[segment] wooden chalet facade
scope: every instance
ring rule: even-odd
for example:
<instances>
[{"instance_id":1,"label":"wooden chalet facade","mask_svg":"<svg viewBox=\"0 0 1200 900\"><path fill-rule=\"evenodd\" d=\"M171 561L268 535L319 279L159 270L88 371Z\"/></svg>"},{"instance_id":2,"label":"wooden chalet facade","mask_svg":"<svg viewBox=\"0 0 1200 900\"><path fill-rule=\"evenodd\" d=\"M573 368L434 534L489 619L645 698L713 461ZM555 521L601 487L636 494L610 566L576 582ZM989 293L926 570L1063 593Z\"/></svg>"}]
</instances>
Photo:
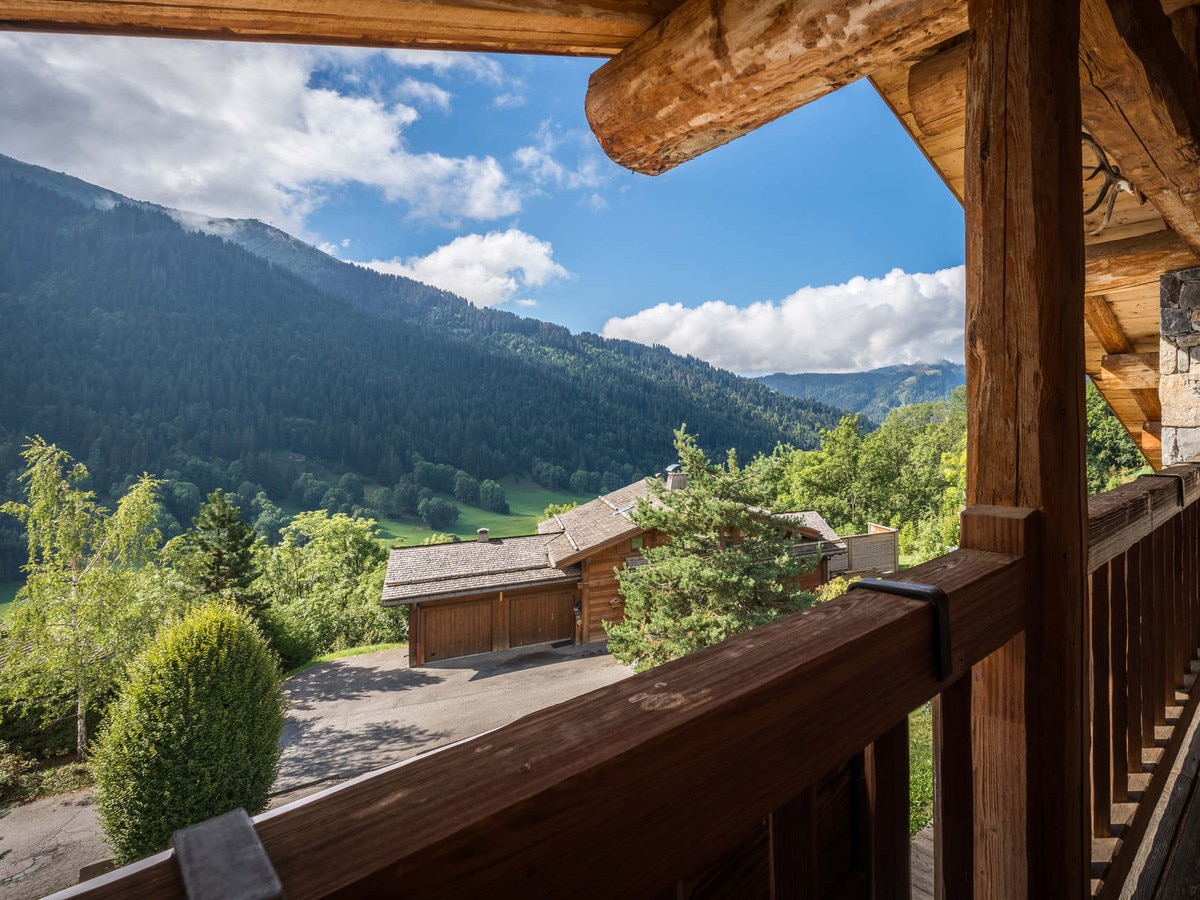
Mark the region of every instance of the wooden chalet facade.
<instances>
[{"instance_id":1,"label":"wooden chalet facade","mask_svg":"<svg viewBox=\"0 0 1200 900\"><path fill-rule=\"evenodd\" d=\"M796 3L693 0L146 0L0 0L0 28L612 56L593 76L584 102L594 131L610 157L639 172L660 173L855 80L868 77L964 205L966 230L967 498L959 550L900 574L945 610L950 652L939 656L928 602L864 589L485 734L257 817L241 852L252 864L199 867L276 874L288 897L909 897L907 714L934 700L936 896L1047 900L1165 895L1196 876L1197 855L1173 826L1190 793L1168 785L1189 750L1200 627L1200 484L1198 331L1193 307L1200 244L1200 13L1194 0L812 0ZM1085 495L1083 375L1090 373L1159 473L1089 500ZM190 879L172 850L72 889L76 897L183 897ZM1172 795L1158 826L1155 802Z\"/></svg>"},{"instance_id":2,"label":"wooden chalet facade","mask_svg":"<svg viewBox=\"0 0 1200 900\"><path fill-rule=\"evenodd\" d=\"M390 554L382 599L384 605L409 607L409 664L414 667L437 661L546 642L578 641L577 613L580 577L580 566L554 567L548 564L546 547L554 536L538 535L493 539L482 529L478 541L394 549Z\"/></svg>"},{"instance_id":3,"label":"wooden chalet facade","mask_svg":"<svg viewBox=\"0 0 1200 900\"><path fill-rule=\"evenodd\" d=\"M483 529L475 542L398 548L391 552L382 595L383 605L409 607L409 660L411 666L544 642L592 643L607 640L605 623L623 620L624 608L616 571L645 563L642 550L662 544L664 535L635 525L632 515L639 500L653 496L644 479L539 523L539 534L493 540ZM780 517L794 522L798 553L819 557L817 569L801 578L801 589L816 589L833 575L849 573L857 551L862 568L852 574L881 574L895 570L895 531L882 528L879 534L858 536L871 545L840 538L816 512L801 512Z\"/></svg>"}]
</instances>

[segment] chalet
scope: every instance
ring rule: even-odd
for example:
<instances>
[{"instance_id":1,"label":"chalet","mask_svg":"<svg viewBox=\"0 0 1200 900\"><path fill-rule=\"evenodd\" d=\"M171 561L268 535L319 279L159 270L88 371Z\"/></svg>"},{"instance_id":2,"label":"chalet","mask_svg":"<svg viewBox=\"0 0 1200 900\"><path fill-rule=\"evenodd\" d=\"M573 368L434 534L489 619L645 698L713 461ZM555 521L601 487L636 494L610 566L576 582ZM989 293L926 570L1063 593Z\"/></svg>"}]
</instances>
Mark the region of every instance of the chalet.
<instances>
[{"instance_id":1,"label":"chalet","mask_svg":"<svg viewBox=\"0 0 1200 900\"><path fill-rule=\"evenodd\" d=\"M413 666L466 655L558 640L578 641L577 614L581 572L579 564L556 567L548 562L547 547L558 535L543 534L493 539L481 528L477 541L394 549L389 558L383 593L384 606L409 606L409 663Z\"/></svg>"},{"instance_id":2,"label":"chalet","mask_svg":"<svg viewBox=\"0 0 1200 900\"><path fill-rule=\"evenodd\" d=\"M966 258L967 486L959 549L901 574L915 598L856 586L843 597L458 744L231 826L207 823L223 849L197 853L190 828L171 850L75 888L71 897L182 897L232 877L253 889L280 884L289 897L657 897L1054 898L1184 896L1197 881L1195 685L1200 620L1200 305L1200 7L1195 0L766 0L368 0L353 4L329 0L0 0L0 28L612 57L592 74L584 103L593 131L610 157L638 172L660 174L852 82L867 78L964 209ZM1084 471L1084 374L1091 376L1155 470L1152 476L1088 499ZM935 806L932 862L914 880L908 831L908 715L933 700ZM935 633L930 600L948 628Z\"/></svg>"},{"instance_id":3,"label":"chalet","mask_svg":"<svg viewBox=\"0 0 1200 900\"><path fill-rule=\"evenodd\" d=\"M662 534L635 525L632 514L641 498L654 500L648 481L644 479L539 523L538 534L497 539L481 528L476 541L394 549L390 554L382 597L384 605L409 607L409 659L412 666L484 652L559 640L588 643L606 640L605 622L621 621L625 611L615 571L644 563L643 549L663 542ZM816 512L798 512L779 517L795 523L796 552L819 558L818 568L801 582L802 589L815 589L832 575L848 573L857 538L840 539ZM879 549L862 546L857 555L872 575L895 570L895 531L871 537ZM664 476L668 490L686 487L686 476L675 467Z\"/></svg>"}]
</instances>

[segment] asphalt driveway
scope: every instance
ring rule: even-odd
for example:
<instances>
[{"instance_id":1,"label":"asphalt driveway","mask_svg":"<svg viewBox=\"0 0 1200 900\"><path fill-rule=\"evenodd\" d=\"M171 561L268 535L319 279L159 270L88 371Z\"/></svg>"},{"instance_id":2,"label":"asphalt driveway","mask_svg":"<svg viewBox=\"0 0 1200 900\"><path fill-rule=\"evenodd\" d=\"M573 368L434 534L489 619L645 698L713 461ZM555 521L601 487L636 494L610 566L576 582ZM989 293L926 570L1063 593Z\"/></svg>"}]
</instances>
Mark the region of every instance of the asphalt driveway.
<instances>
[{"instance_id":1,"label":"asphalt driveway","mask_svg":"<svg viewBox=\"0 0 1200 900\"><path fill-rule=\"evenodd\" d=\"M320 664L289 679L286 686L292 704L281 742L283 751L273 808L351 777L500 726L542 708L628 677L633 670L619 665L598 645L556 647L539 646L433 663L419 669L408 669L406 649L387 651ZM75 883L81 866L109 855L90 800L90 789L0 810L0 900L32 900Z\"/></svg>"}]
</instances>

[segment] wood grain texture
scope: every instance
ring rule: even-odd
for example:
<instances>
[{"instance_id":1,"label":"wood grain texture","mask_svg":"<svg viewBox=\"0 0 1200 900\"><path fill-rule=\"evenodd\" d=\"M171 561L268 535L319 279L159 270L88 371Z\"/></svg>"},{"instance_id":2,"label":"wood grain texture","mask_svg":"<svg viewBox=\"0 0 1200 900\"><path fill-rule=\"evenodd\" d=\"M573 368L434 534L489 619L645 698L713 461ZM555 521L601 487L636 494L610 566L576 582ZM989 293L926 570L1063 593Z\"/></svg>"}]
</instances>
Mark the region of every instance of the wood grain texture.
<instances>
[{"instance_id":1,"label":"wood grain texture","mask_svg":"<svg viewBox=\"0 0 1200 900\"><path fill-rule=\"evenodd\" d=\"M558 897L566 884L576 898L653 895L743 838L748 829L880 735L942 688L933 671L930 614L927 604L855 589L843 598L740 635L717 646L540 712L485 735L373 774L259 817L255 826L290 898L345 896L467 897L485 894ZM950 596L956 678L1022 627L1027 578L1022 560L1003 554L964 550L903 572L902 579L941 585ZM98 890L79 888L72 896L105 897L179 896L171 859ZM585 846L603 834L608 857L622 860L597 879L592 855L563 850Z\"/></svg>"},{"instance_id":2,"label":"wood grain texture","mask_svg":"<svg viewBox=\"0 0 1200 900\"><path fill-rule=\"evenodd\" d=\"M531 53L578 56L613 56L678 5L678 0L422 0L263 0L166 0L151 3L125 0L0 0L0 29L206 39Z\"/></svg>"},{"instance_id":3,"label":"wood grain texture","mask_svg":"<svg viewBox=\"0 0 1200 900\"><path fill-rule=\"evenodd\" d=\"M1089 244L1086 249L1086 292L1090 294L1103 293L1123 289L1150 282L1156 283L1163 274L1200 265L1200 260L1184 240L1168 229L1120 240Z\"/></svg>"},{"instance_id":4,"label":"wood grain texture","mask_svg":"<svg viewBox=\"0 0 1200 900\"><path fill-rule=\"evenodd\" d=\"M933 842L935 849L932 893L938 898L960 898L972 896L974 881L975 834L972 711L972 677L967 675L946 688L933 702L934 792Z\"/></svg>"},{"instance_id":5,"label":"wood grain texture","mask_svg":"<svg viewBox=\"0 0 1200 900\"><path fill-rule=\"evenodd\" d=\"M1102 358L1100 377L1105 383L1111 382L1114 386L1130 389L1157 390L1160 376L1159 367L1159 353L1154 352L1133 354L1107 354Z\"/></svg>"},{"instance_id":6,"label":"wood grain texture","mask_svg":"<svg viewBox=\"0 0 1200 900\"><path fill-rule=\"evenodd\" d=\"M585 108L591 128L610 159L642 174L659 174L755 129L850 82L869 75L896 60L935 45L966 30L965 6L953 0L815 0L769 4L752 0L688 0L594 73L590 79Z\"/></svg>"},{"instance_id":7,"label":"wood grain texture","mask_svg":"<svg viewBox=\"0 0 1200 900\"><path fill-rule=\"evenodd\" d=\"M1200 209L1194 201L1200 186L1200 78L1172 32L1171 22L1159 4L1145 0L1082 0L1080 57L1083 116L1092 134L1119 166L1122 173L1154 204L1164 219L1194 251L1200 252Z\"/></svg>"},{"instance_id":8,"label":"wood grain texture","mask_svg":"<svg viewBox=\"0 0 1200 900\"><path fill-rule=\"evenodd\" d=\"M1092 690L1091 744L1092 754L1092 834L1094 838L1108 838L1112 836L1112 699L1110 693L1114 666L1124 666L1124 660L1114 661L1111 651L1110 602L1110 566L1106 565L1089 575L1089 591L1092 608L1091 680Z\"/></svg>"},{"instance_id":9,"label":"wood grain texture","mask_svg":"<svg viewBox=\"0 0 1200 900\"><path fill-rule=\"evenodd\" d=\"M911 849L909 833L909 740L907 713L897 724L875 740L867 750L867 764L871 843L871 900L909 900L911 881Z\"/></svg>"},{"instance_id":10,"label":"wood grain texture","mask_svg":"<svg viewBox=\"0 0 1200 900\"><path fill-rule=\"evenodd\" d=\"M1080 898L1089 894L1088 655L1089 614L1085 599L1086 529L1083 416L1083 227L1077 204L1082 161L1077 52L1078 10L1073 4L1048 4L1034 0L968 0L973 40L968 58L965 172L966 176L967 285L966 316L968 423L967 502L1039 509L1040 578L1030 598L1025 635L982 666L976 675L977 721L991 717L1007 725L1006 733L975 751L1003 772L1024 767L1025 780L1018 810L996 792L1020 790L1016 782L989 786L989 775L978 775L986 789L977 794L977 852L987 852L989 839L1003 842L975 891L982 896Z\"/></svg>"},{"instance_id":11,"label":"wood grain texture","mask_svg":"<svg viewBox=\"0 0 1200 900\"><path fill-rule=\"evenodd\" d=\"M803 900L818 896L818 873L819 869L816 792L813 788L808 788L772 812L770 818L770 857L771 875L770 892L771 900Z\"/></svg>"}]
</instances>

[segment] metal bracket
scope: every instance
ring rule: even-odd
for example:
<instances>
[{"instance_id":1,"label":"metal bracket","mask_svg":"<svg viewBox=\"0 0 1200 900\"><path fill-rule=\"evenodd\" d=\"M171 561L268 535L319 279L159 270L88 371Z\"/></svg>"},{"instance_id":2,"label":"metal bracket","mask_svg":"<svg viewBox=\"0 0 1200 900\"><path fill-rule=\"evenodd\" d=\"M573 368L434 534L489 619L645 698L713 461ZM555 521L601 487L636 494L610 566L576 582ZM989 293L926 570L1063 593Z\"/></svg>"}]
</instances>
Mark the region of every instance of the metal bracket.
<instances>
[{"instance_id":1,"label":"metal bracket","mask_svg":"<svg viewBox=\"0 0 1200 900\"><path fill-rule=\"evenodd\" d=\"M1179 503L1181 508L1186 508L1187 504L1186 499L1186 488L1184 475L1180 473L1160 473L1146 473L1138 476L1138 480L1149 478L1168 478L1176 480L1179 488Z\"/></svg>"},{"instance_id":2,"label":"metal bracket","mask_svg":"<svg viewBox=\"0 0 1200 900\"><path fill-rule=\"evenodd\" d=\"M948 595L938 586L876 579L863 579L851 585L851 588L860 588L930 602L933 613L934 666L938 680L943 681L949 678L952 673L951 638Z\"/></svg>"},{"instance_id":3,"label":"metal bracket","mask_svg":"<svg viewBox=\"0 0 1200 900\"><path fill-rule=\"evenodd\" d=\"M172 840L183 886L189 900L284 900L282 885L246 811L240 808L173 833Z\"/></svg>"}]
</instances>

